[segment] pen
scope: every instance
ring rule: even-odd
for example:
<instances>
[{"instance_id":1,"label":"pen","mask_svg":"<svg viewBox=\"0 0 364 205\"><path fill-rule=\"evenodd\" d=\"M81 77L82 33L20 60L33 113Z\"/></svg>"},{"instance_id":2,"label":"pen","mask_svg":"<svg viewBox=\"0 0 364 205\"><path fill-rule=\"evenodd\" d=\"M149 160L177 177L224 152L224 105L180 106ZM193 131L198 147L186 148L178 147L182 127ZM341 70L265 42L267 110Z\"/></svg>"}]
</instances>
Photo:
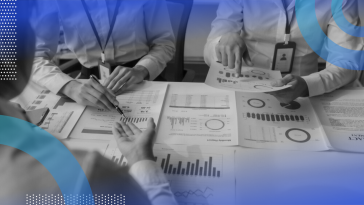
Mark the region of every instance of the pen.
<instances>
[{"instance_id":1,"label":"pen","mask_svg":"<svg viewBox=\"0 0 364 205\"><path fill-rule=\"evenodd\" d=\"M112 103L119 114L121 114L125 119L126 117L121 109L116 105L115 105ZM91 78L97 82L97 83L101 85L101 84L96 77L97 76L91 75L90 74L90 78Z\"/></svg>"}]
</instances>

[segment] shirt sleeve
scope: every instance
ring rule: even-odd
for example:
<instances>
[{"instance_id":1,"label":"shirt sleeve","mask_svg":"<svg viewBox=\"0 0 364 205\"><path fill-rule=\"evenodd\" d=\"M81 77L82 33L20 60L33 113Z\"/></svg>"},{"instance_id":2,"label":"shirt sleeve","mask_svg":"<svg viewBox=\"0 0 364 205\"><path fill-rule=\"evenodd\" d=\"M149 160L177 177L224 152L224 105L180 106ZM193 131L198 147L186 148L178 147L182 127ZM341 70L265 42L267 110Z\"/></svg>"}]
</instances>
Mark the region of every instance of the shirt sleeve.
<instances>
[{"instance_id":1,"label":"shirt sleeve","mask_svg":"<svg viewBox=\"0 0 364 205\"><path fill-rule=\"evenodd\" d=\"M355 80L359 76L360 50L362 49L361 38L352 36L339 28L332 16L329 22L327 33L328 38L327 38L323 48L328 54L328 61L325 69L317 73L314 73L308 76L304 76L303 79L307 82L310 97L319 95L333 91ZM351 24L359 26L359 22L357 9L357 0L351 1L344 1L342 8L344 15ZM350 50L358 50L357 55L353 55L349 58L336 50L339 50L333 46L337 46L337 45ZM332 14L337 16L337 13ZM329 42L330 39L333 42Z\"/></svg>"},{"instance_id":2,"label":"shirt sleeve","mask_svg":"<svg viewBox=\"0 0 364 205\"><path fill-rule=\"evenodd\" d=\"M57 65L56 65L51 61L56 53L59 39L60 25L58 17L58 11L56 7L56 2L52 0L46 1L42 0L38 0L35 5L31 19L31 24L36 36L36 45L35 56L33 64L33 71L32 80L41 86L46 88L57 94L62 87L67 83L73 79L62 72Z\"/></svg>"},{"instance_id":3,"label":"shirt sleeve","mask_svg":"<svg viewBox=\"0 0 364 205\"><path fill-rule=\"evenodd\" d=\"M149 74L149 80L153 80L163 71L167 64L173 57L175 50L175 40L170 21L168 10L166 4L164 0L156 1L147 1L146 5L144 5L145 24L146 34L148 42L150 49L147 55L146 55L136 64L143 66L148 70Z\"/></svg>"},{"instance_id":4,"label":"shirt sleeve","mask_svg":"<svg viewBox=\"0 0 364 205\"><path fill-rule=\"evenodd\" d=\"M220 2L217 12L217 16L212 23L212 28L207 40L207 42L204 48L204 59L207 64L210 65L212 61L216 60L215 47L221 38L221 36L227 33L232 32L236 32L241 33L243 26L243 6L241 1L237 0L225 0Z\"/></svg>"},{"instance_id":5,"label":"shirt sleeve","mask_svg":"<svg viewBox=\"0 0 364 205\"><path fill-rule=\"evenodd\" d=\"M176 205L178 204L175 199L173 194L170 188L170 186L161 168L153 161L148 160L144 160L136 163L131 166L129 172L131 176L135 179L144 190L147 193L148 197L153 205Z\"/></svg>"}]
</instances>

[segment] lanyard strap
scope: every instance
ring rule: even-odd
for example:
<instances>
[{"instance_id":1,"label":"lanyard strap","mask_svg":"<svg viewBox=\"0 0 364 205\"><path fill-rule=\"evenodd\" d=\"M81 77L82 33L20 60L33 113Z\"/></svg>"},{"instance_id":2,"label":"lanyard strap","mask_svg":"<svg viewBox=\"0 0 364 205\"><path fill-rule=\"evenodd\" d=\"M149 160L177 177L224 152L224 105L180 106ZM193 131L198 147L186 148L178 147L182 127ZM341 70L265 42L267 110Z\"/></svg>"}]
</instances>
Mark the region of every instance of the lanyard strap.
<instances>
[{"instance_id":1,"label":"lanyard strap","mask_svg":"<svg viewBox=\"0 0 364 205\"><path fill-rule=\"evenodd\" d=\"M120 6L121 0L116 0L117 2L114 13L112 19L110 27L106 41L104 47L102 46L101 41L95 26L90 14L90 13L85 2L85 0L81 0L83 6L88 18L94 33L96 37L100 47L102 51L101 58L102 56L102 60L103 64L105 60L104 53L104 49L105 49L111 35L115 24L117 13L118 15L118 10Z\"/></svg>"},{"instance_id":2,"label":"lanyard strap","mask_svg":"<svg viewBox=\"0 0 364 205\"><path fill-rule=\"evenodd\" d=\"M289 21L287 9L288 8L286 4L285 0L282 0L283 5L285 9L286 17L286 21L285 34L284 38L285 44L289 44L288 43L290 40L290 36L291 24L293 20L293 18L295 14L295 8L293 8L292 16L291 21L290 23Z\"/></svg>"}]
</instances>

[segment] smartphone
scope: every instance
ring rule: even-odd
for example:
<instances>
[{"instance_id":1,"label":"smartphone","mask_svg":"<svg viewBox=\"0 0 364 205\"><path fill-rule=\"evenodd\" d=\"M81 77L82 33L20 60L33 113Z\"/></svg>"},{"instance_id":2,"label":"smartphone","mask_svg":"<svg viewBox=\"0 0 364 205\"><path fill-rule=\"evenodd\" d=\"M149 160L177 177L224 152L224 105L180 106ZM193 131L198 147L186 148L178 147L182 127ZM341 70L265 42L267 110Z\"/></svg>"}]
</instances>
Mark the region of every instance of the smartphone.
<instances>
[{"instance_id":1,"label":"smartphone","mask_svg":"<svg viewBox=\"0 0 364 205\"><path fill-rule=\"evenodd\" d=\"M42 109L38 109L30 111L26 111L26 114L32 124L39 126L43 123L44 120L47 116L50 110L49 108L40 108Z\"/></svg>"}]
</instances>

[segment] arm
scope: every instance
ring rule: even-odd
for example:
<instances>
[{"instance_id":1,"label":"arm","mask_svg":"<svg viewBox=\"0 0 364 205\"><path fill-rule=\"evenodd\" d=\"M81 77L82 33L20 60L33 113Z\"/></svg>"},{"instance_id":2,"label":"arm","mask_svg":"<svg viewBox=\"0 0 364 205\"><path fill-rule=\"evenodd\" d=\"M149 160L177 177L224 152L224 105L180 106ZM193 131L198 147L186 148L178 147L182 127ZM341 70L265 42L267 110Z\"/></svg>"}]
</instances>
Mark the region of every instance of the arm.
<instances>
[{"instance_id":1,"label":"arm","mask_svg":"<svg viewBox=\"0 0 364 205\"><path fill-rule=\"evenodd\" d=\"M153 205L176 205L177 203L171 190L168 182L162 170L153 160L153 140L155 125L153 119L148 119L147 129L143 132L142 132L132 123L125 124L125 122L115 123L113 130L113 133L119 149L125 156L130 167L129 173L139 184L147 194L149 199Z\"/></svg>"},{"instance_id":2,"label":"arm","mask_svg":"<svg viewBox=\"0 0 364 205\"><path fill-rule=\"evenodd\" d=\"M354 56L350 59L343 57L342 53L336 51L332 44L328 43L328 39L323 47L328 53L328 61L325 69L320 72L311 74L311 75L303 77L307 84L309 93L309 96L315 96L330 92L339 88L355 80L359 75L359 71L360 56ZM361 50L362 46L360 42L361 38L354 37L344 32L337 26L333 17L332 16L328 26L327 36L336 44L342 47L352 50ZM357 0L351 0L349 1L344 1L342 8L347 20L354 25L358 25L359 23L357 7Z\"/></svg>"},{"instance_id":3,"label":"arm","mask_svg":"<svg viewBox=\"0 0 364 205\"><path fill-rule=\"evenodd\" d=\"M219 41L222 36L229 33L235 33L240 35L240 33L243 27L243 7L242 3L237 0L225 0L220 2L217 12L217 16L212 23L212 28L207 40L204 50L204 57L206 64L210 65L212 61L216 61L217 59L215 52L215 48Z\"/></svg>"},{"instance_id":4,"label":"arm","mask_svg":"<svg viewBox=\"0 0 364 205\"><path fill-rule=\"evenodd\" d=\"M177 203L171 190L169 183L164 174L162 170L154 161L148 160L144 160L136 163L131 166L129 173L138 183L146 193L149 199L153 205L173 205Z\"/></svg>"},{"instance_id":5,"label":"arm","mask_svg":"<svg viewBox=\"0 0 364 205\"><path fill-rule=\"evenodd\" d=\"M175 51L175 40L172 29L169 16L168 10L166 4L164 0L159 0L155 1L148 1L144 6L144 10L145 24L146 34L150 48L149 52L138 62L136 66L143 66L148 70L149 74L149 80L153 80L163 71L166 66L166 63L172 59Z\"/></svg>"},{"instance_id":6,"label":"arm","mask_svg":"<svg viewBox=\"0 0 364 205\"><path fill-rule=\"evenodd\" d=\"M57 49L59 37L60 26L58 14L57 5L55 1L45 1L36 1L36 5L33 11L33 14L31 20L31 25L35 32L36 38L36 48L35 57L33 65L33 80L38 84L51 90L52 92L57 94L65 84L66 84L73 79L65 74L51 61L55 54Z\"/></svg>"}]
</instances>

